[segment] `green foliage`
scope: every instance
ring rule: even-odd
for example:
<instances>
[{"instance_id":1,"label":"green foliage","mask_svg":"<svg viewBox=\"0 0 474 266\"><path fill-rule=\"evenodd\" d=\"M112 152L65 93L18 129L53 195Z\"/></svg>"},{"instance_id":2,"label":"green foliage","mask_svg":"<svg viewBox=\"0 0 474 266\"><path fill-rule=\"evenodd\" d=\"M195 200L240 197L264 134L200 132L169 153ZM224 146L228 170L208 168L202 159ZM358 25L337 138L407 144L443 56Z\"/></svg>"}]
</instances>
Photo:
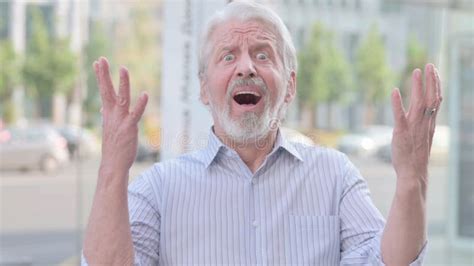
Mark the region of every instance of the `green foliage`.
<instances>
[{"instance_id":1,"label":"green foliage","mask_svg":"<svg viewBox=\"0 0 474 266\"><path fill-rule=\"evenodd\" d=\"M114 83L118 86L118 66L124 66L130 71L131 85L131 92L132 98L137 96L139 91L145 90L152 91L154 96L159 94L161 58L160 47L160 21L156 18L156 13L159 9L160 5L160 1L133 1L129 3L130 10L128 17L108 25L107 31L103 24L97 21L91 22L89 42L84 50L84 66L87 82L87 92L84 104L85 118L86 126L92 127L99 121L100 117L99 111L101 103L96 78L92 66L93 62L101 56L107 57L111 66L111 73ZM147 111L158 107L157 97L152 97Z\"/></svg>"},{"instance_id":2,"label":"green foliage","mask_svg":"<svg viewBox=\"0 0 474 266\"><path fill-rule=\"evenodd\" d=\"M70 49L68 40L54 37L49 38L44 19L39 10L34 9L32 13L32 32L31 39L28 43L23 71L23 76L27 88L27 92L30 96L36 98L43 106L40 108L42 117L49 115L48 109L52 96L56 93L60 93L67 94L71 92L76 78L77 70L77 58Z\"/></svg>"},{"instance_id":3,"label":"green foliage","mask_svg":"<svg viewBox=\"0 0 474 266\"><path fill-rule=\"evenodd\" d=\"M87 126L93 126L97 119L99 118L100 114L97 110L100 110L101 102L99 94L99 90L94 70L92 64L96 60L101 56L109 58L110 48L111 50L110 43L105 30L103 24L99 22L91 22L90 27L90 33L89 42L84 49L84 67L86 75L87 91L86 97L84 103L85 120Z\"/></svg>"},{"instance_id":4,"label":"green foliage","mask_svg":"<svg viewBox=\"0 0 474 266\"><path fill-rule=\"evenodd\" d=\"M422 46L416 38L415 36L410 36L409 40L408 40L406 53L407 59L407 68L412 70L416 68L422 68L425 66L423 65L427 63L427 57L428 59L426 48Z\"/></svg>"},{"instance_id":5,"label":"green foliage","mask_svg":"<svg viewBox=\"0 0 474 266\"><path fill-rule=\"evenodd\" d=\"M406 52L406 56L407 60L406 65L402 73L401 78L401 84L400 88L401 92L403 98L407 98L410 91L411 81L411 76L414 69L418 68L423 70L425 64L427 63L428 59L426 48L421 45L415 36L410 36L407 43Z\"/></svg>"},{"instance_id":6,"label":"green foliage","mask_svg":"<svg viewBox=\"0 0 474 266\"><path fill-rule=\"evenodd\" d=\"M4 123L7 124L11 124L15 122L17 120L18 116L17 109L13 102L14 101L5 101L7 102L2 102L2 118Z\"/></svg>"},{"instance_id":7,"label":"green foliage","mask_svg":"<svg viewBox=\"0 0 474 266\"><path fill-rule=\"evenodd\" d=\"M9 124L15 122L17 118L17 107L13 104L12 99L13 93L16 85L18 85L21 81L20 68L21 70L21 61L19 57L14 50L12 43L9 41L1 41L0 45L0 109L1 117L5 123Z\"/></svg>"},{"instance_id":8,"label":"green foliage","mask_svg":"<svg viewBox=\"0 0 474 266\"><path fill-rule=\"evenodd\" d=\"M328 46L327 54L326 55L328 62L325 66L326 80L325 82L326 92L327 90L326 97L323 99L330 103L335 102L342 100L344 95L352 88L352 81L350 73L350 69L348 64L345 58L342 54L336 47L331 45L332 46Z\"/></svg>"},{"instance_id":9,"label":"green foliage","mask_svg":"<svg viewBox=\"0 0 474 266\"><path fill-rule=\"evenodd\" d=\"M137 96L139 91L144 90L152 91L159 94L160 78L161 55L159 46L160 44L159 40L160 24L155 16L160 2L148 1L144 2L136 2L131 6L130 20L124 21L117 25L115 33L115 39L117 44L114 48L114 60L127 67L131 74L131 80L132 84L131 89L132 96Z\"/></svg>"},{"instance_id":10,"label":"green foliage","mask_svg":"<svg viewBox=\"0 0 474 266\"><path fill-rule=\"evenodd\" d=\"M341 100L344 94L351 86L351 78L348 63L335 44L332 34L324 29L320 23L313 26L309 40L299 54L298 92L300 103L311 108L316 106L318 102L327 102L331 103Z\"/></svg>"},{"instance_id":11,"label":"green foliage","mask_svg":"<svg viewBox=\"0 0 474 266\"><path fill-rule=\"evenodd\" d=\"M9 41L1 41L0 44L0 94L1 104L8 100L12 95L15 86L21 82L20 67L21 69L21 62L19 57L14 50L12 43Z\"/></svg>"},{"instance_id":12,"label":"green foliage","mask_svg":"<svg viewBox=\"0 0 474 266\"><path fill-rule=\"evenodd\" d=\"M392 83L393 75L386 61L386 53L383 41L376 26L372 26L366 38L362 43L357 52L356 73L358 84L358 88L364 97L365 102L368 104L376 104L386 100L391 90L390 86Z\"/></svg>"}]
</instances>

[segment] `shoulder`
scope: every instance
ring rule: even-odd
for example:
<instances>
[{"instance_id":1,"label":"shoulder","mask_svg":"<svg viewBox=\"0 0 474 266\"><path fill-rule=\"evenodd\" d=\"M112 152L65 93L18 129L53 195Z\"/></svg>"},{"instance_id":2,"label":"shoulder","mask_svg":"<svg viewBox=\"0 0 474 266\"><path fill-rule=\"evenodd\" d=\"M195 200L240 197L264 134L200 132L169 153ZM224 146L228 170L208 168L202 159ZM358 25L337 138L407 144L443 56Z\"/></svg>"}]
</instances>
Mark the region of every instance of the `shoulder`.
<instances>
[{"instance_id":1,"label":"shoulder","mask_svg":"<svg viewBox=\"0 0 474 266\"><path fill-rule=\"evenodd\" d=\"M302 157L304 161L308 161L310 163L326 164L330 163L335 164L347 164L349 160L345 154L333 148L323 146L319 145L310 145L299 143L294 142L290 142Z\"/></svg>"},{"instance_id":2,"label":"shoulder","mask_svg":"<svg viewBox=\"0 0 474 266\"><path fill-rule=\"evenodd\" d=\"M175 158L170 159L155 163L135 178L133 183L138 182L145 182L153 184L159 185L168 179L173 179L186 174L190 172L196 172L200 169L204 169L203 156L203 150L198 150L193 152L192 152L181 155Z\"/></svg>"},{"instance_id":3,"label":"shoulder","mask_svg":"<svg viewBox=\"0 0 474 266\"><path fill-rule=\"evenodd\" d=\"M291 143L302 159L300 165L308 175L317 178L326 182L330 180L335 183L342 184L349 170L353 168L353 166L348 157L343 153L332 148L319 145L309 145L291 142Z\"/></svg>"},{"instance_id":4,"label":"shoulder","mask_svg":"<svg viewBox=\"0 0 474 266\"><path fill-rule=\"evenodd\" d=\"M170 159L157 163L153 166L158 173L162 175L168 175L174 173L179 173L185 171L189 171L189 169L196 170L200 168L204 168L204 164L203 159L204 161L205 154L204 150L199 150L187 153L186 153L174 158Z\"/></svg>"}]
</instances>

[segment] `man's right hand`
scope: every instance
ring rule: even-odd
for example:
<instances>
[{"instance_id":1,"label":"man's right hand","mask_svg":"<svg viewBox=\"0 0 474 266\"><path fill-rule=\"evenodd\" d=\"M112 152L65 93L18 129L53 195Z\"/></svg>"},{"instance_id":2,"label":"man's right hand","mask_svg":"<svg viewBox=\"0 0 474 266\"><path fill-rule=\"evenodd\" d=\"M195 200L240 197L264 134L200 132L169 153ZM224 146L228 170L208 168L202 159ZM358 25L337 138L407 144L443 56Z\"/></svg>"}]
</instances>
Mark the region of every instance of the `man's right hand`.
<instances>
[{"instance_id":1,"label":"man's right hand","mask_svg":"<svg viewBox=\"0 0 474 266\"><path fill-rule=\"evenodd\" d=\"M128 173L137 153L138 135L138 123L144 111L148 98L145 93L140 96L134 109L130 113L130 87L128 71L123 66L120 70L120 83L117 96L112 83L107 60L102 57L93 64L99 86L102 103L103 128L102 151L102 158L98 181L84 240L84 255L89 265L133 265L134 259L133 243L132 239L127 202Z\"/></svg>"},{"instance_id":2,"label":"man's right hand","mask_svg":"<svg viewBox=\"0 0 474 266\"><path fill-rule=\"evenodd\" d=\"M137 152L138 138L138 122L143 114L149 97L146 93L142 93L133 111L129 111L130 105L130 83L128 70L124 67L120 67L120 80L117 96L110 76L108 60L104 57L101 57L93 64L99 86L102 103L102 157L100 171L107 174L118 173L127 173L132 165Z\"/></svg>"}]
</instances>

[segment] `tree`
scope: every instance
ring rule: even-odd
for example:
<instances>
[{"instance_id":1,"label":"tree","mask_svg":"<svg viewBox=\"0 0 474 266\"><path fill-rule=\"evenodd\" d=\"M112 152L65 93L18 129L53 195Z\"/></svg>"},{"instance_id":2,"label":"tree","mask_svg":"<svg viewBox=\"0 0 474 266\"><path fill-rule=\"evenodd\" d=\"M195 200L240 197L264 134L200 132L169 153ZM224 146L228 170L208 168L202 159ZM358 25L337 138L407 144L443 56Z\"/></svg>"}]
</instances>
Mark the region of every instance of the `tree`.
<instances>
[{"instance_id":1,"label":"tree","mask_svg":"<svg viewBox=\"0 0 474 266\"><path fill-rule=\"evenodd\" d=\"M102 23L93 20L90 24L90 32L89 43L84 48L84 67L86 75L87 92L86 97L84 102L85 124L90 127L95 125L100 115L99 111L100 109L101 103L99 95L99 90L94 70L92 65L94 61L101 56L109 57L111 47Z\"/></svg>"},{"instance_id":2,"label":"tree","mask_svg":"<svg viewBox=\"0 0 474 266\"><path fill-rule=\"evenodd\" d=\"M332 108L334 103L339 102L343 99L345 94L352 88L352 81L350 73L349 66L345 58L336 46L330 45L329 44L326 55L327 60L327 64L324 64L325 68L325 84L327 92L323 100L328 103L329 110L328 111L328 125L329 129L333 129L332 122Z\"/></svg>"},{"instance_id":3,"label":"tree","mask_svg":"<svg viewBox=\"0 0 474 266\"><path fill-rule=\"evenodd\" d=\"M370 29L365 39L362 43L357 52L356 59L356 75L358 83L358 89L361 94L367 109L365 120L365 124L372 124L374 120L374 112L373 110L376 105L386 100L391 90L390 86L392 82L392 73L386 61L386 53L383 41L376 26L374 24Z\"/></svg>"},{"instance_id":4,"label":"tree","mask_svg":"<svg viewBox=\"0 0 474 266\"><path fill-rule=\"evenodd\" d=\"M18 85L21 81L20 69L21 65L20 59L14 50L12 43L9 41L1 41L0 44L0 104L1 107L0 110L2 114L2 118L7 124L12 123L16 120L16 108L12 100L13 93L16 85Z\"/></svg>"},{"instance_id":5,"label":"tree","mask_svg":"<svg viewBox=\"0 0 474 266\"><path fill-rule=\"evenodd\" d=\"M127 67L133 75L131 96L136 96L140 90L151 90L159 92L161 70L161 59L159 34L160 32L160 25L159 20L155 17L160 7L159 1L138 1L131 3L130 19L122 21L115 28L115 43L117 44L114 48L114 60ZM154 104L149 104L149 107L156 106L159 102L154 102ZM157 99L151 98L152 102Z\"/></svg>"},{"instance_id":6,"label":"tree","mask_svg":"<svg viewBox=\"0 0 474 266\"><path fill-rule=\"evenodd\" d=\"M407 62L405 67L401 75L401 83L400 90L405 106L408 106L408 95L410 95L412 71L417 68L423 69L424 65L427 63L428 59L427 52L425 48L419 42L414 36L410 36L407 43L406 54Z\"/></svg>"},{"instance_id":7,"label":"tree","mask_svg":"<svg viewBox=\"0 0 474 266\"><path fill-rule=\"evenodd\" d=\"M144 1L130 1L130 8L129 19L120 21L115 27L115 45L113 51L113 59L117 62L127 67L131 74L131 94L132 98L137 97L140 91L145 90L150 92L149 103L143 121L145 121L143 131L149 143L156 142L156 136L155 132L159 131L159 123L151 123L156 120L147 117L159 117L160 107L161 73L161 43L160 39L161 27L161 23L157 16L161 11L161 1L154 1L146 0ZM118 73L118 71L113 72Z\"/></svg>"},{"instance_id":8,"label":"tree","mask_svg":"<svg viewBox=\"0 0 474 266\"><path fill-rule=\"evenodd\" d=\"M346 60L334 43L333 35L329 32L325 30L321 24L315 24L312 29L311 35L309 40L299 54L299 62L300 64L298 76L298 95L301 106L308 113L311 120L311 127L315 129L315 123L316 107L318 103L327 102L329 107L328 118L329 127L332 128L331 112L333 104L341 100L351 85L351 79L348 64Z\"/></svg>"},{"instance_id":9,"label":"tree","mask_svg":"<svg viewBox=\"0 0 474 266\"><path fill-rule=\"evenodd\" d=\"M51 38L48 34L45 21L40 11L36 8L31 11L32 21L32 34L27 46L25 63L23 69L23 75L27 88L27 92L31 97L36 98L39 105L39 115L43 118L47 118L51 116L52 96L57 93L67 94L72 91L76 78L77 70L77 61L76 57L69 48L69 41L66 39L60 39L51 34Z\"/></svg>"}]
</instances>

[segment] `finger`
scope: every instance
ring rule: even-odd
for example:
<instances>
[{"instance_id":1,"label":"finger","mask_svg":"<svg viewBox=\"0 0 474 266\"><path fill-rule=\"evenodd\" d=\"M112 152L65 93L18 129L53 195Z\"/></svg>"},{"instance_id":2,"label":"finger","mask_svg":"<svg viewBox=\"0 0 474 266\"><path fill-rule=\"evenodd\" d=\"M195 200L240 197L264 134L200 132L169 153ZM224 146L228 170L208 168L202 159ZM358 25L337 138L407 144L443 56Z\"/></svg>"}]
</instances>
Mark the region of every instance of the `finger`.
<instances>
[{"instance_id":1,"label":"finger","mask_svg":"<svg viewBox=\"0 0 474 266\"><path fill-rule=\"evenodd\" d=\"M399 89L395 88L392 92L391 98L392 104L393 114L395 126L395 128L399 129L403 129L407 128L407 124L405 110L404 110L402 101Z\"/></svg>"},{"instance_id":2,"label":"finger","mask_svg":"<svg viewBox=\"0 0 474 266\"><path fill-rule=\"evenodd\" d=\"M110 74L108 61L105 57L101 57L99 60L99 79L101 84L100 88L101 90L101 94L105 105L106 104L114 104L115 102L116 96Z\"/></svg>"},{"instance_id":3,"label":"finger","mask_svg":"<svg viewBox=\"0 0 474 266\"><path fill-rule=\"evenodd\" d=\"M438 104L441 104L443 98L442 95L441 81L438 70L437 68L434 68L435 79L436 83L436 95L438 99Z\"/></svg>"},{"instance_id":4,"label":"finger","mask_svg":"<svg viewBox=\"0 0 474 266\"><path fill-rule=\"evenodd\" d=\"M106 107L110 106L110 102L107 98L107 94L106 96L105 91L103 88L103 83L101 77L100 63L99 61L95 61L93 64L95 75L96 75L97 85L98 86L101 97L102 105L100 112L103 113L103 107L106 106Z\"/></svg>"},{"instance_id":5,"label":"finger","mask_svg":"<svg viewBox=\"0 0 474 266\"><path fill-rule=\"evenodd\" d=\"M435 111L431 120L430 121L429 138L429 151L431 151L431 149L433 141L435 131L436 123L436 116L438 111Z\"/></svg>"},{"instance_id":6,"label":"finger","mask_svg":"<svg viewBox=\"0 0 474 266\"><path fill-rule=\"evenodd\" d=\"M430 63L425 66L425 83L426 87L425 100L425 107L432 108L437 108L438 106L438 90L439 92L437 78L435 73L435 69L434 65Z\"/></svg>"},{"instance_id":7,"label":"finger","mask_svg":"<svg viewBox=\"0 0 474 266\"><path fill-rule=\"evenodd\" d=\"M417 68L413 71L412 76L412 85L410 99L410 103L409 108L408 115L411 121L412 119L418 115L422 114L424 109L424 106L422 101L423 97L423 87L421 75L421 70Z\"/></svg>"},{"instance_id":8,"label":"finger","mask_svg":"<svg viewBox=\"0 0 474 266\"><path fill-rule=\"evenodd\" d=\"M427 135L429 146L429 152L431 149L436 121L436 116L438 111L440 99L439 95L440 91L439 84L439 80L437 75L436 70L433 64L427 64L425 67L425 82L426 86L425 101L425 109L424 114L425 120L424 118L422 122L423 128L427 129Z\"/></svg>"},{"instance_id":9,"label":"finger","mask_svg":"<svg viewBox=\"0 0 474 266\"><path fill-rule=\"evenodd\" d=\"M128 112L129 107L130 103L130 86L129 75L128 71L125 67L121 67L120 70L120 80L119 87L118 100L118 104L121 106Z\"/></svg>"},{"instance_id":10,"label":"finger","mask_svg":"<svg viewBox=\"0 0 474 266\"><path fill-rule=\"evenodd\" d=\"M439 106L434 112L430 120L429 129L429 151L431 151L431 149L435 132L436 125L436 121L437 115L439 111Z\"/></svg>"},{"instance_id":11,"label":"finger","mask_svg":"<svg viewBox=\"0 0 474 266\"><path fill-rule=\"evenodd\" d=\"M439 112L442 100L441 83L437 68L434 68L434 72L436 88L436 93L437 103L436 108L430 120L429 131L429 149L431 152L436 125L436 120L438 112Z\"/></svg>"},{"instance_id":12,"label":"finger","mask_svg":"<svg viewBox=\"0 0 474 266\"><path fill-rule=\"evenodd\" d=\"M143 114L148 100L148 96L146 92L143 92L138 99L137 103L132 113L131 114L132 122L134 123L138 123Z\"/></svg>"}]
</instances>

